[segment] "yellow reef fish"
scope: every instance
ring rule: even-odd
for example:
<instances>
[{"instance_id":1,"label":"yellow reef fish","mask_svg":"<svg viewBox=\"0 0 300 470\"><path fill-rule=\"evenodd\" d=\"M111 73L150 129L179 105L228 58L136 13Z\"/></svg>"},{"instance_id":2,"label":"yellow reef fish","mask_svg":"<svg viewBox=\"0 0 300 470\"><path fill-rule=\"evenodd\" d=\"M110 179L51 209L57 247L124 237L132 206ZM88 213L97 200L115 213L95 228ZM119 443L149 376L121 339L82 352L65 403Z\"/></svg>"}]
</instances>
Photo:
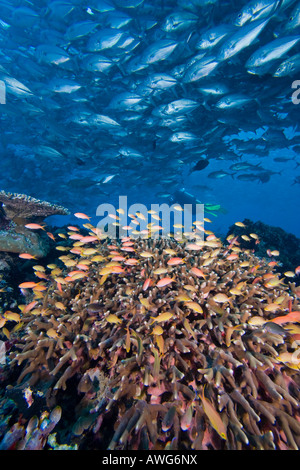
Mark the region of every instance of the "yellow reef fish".
<instances>
[{"instance_id":1,"label":"yellow reef fish","mask_svg":"<svg viewBox=\"0 0 300 470\"><path fill-rule=\"evenodd\" d=\"M286 364L290 367L297 370L298 369L300 368L300 360L299 355L300 349L298 349L293 352L294 353L288 352L284 352L276 357L276 360L282 363Z\"/></svg>"},{"instance_id":2,"label":"yellow reef fish","mask_svg":"<svg viewBox=\"0 0 300 470\"><path fill-rule=\"evenodd\" d=\"M88 276L88 273L84 272L79 273L81 272L77 273L76 273L70 277L72 277L72 280L77 280L82 279Z\"/></svg>"},{"instance_id":3,"label":"yellow reef fish","mask_svg":"<svg viewBox=\"0 0 300 470\"><path fill-rule=\"evenodd\" d=\"M71 267L75 266L77 262L74 260L68 260L64 261L65 266L67 267Z\"/></svg>"},{"instance_id":4,"label":"yellow reef fish","mask_svg":"<svg viewBox=\"0 0 300 470\"><path fill-rule=\"evenodd\" d=\"M47 268L51 269L52 270L58 267L57 266L56 264L50 264L46 266L48 267Z\"/></svg>"},{"instance_id":5,"label":"yellow reef fish","mask_svg":"<svg viewBox=\"0 0 300 470\"><path fill-rule=\"evenodd\" d=\"M148 251L144 251L138 254L140 255L140 256L144 258L150 258L154 256L153 253L152 253Z\"/></svg>"},{"instance_id":6,"label":"yellow reef fish","mask_svg":"<svg viewBox=\"0 0 300 470\"><path fill-rule=\"evenodd\" d=\"M210 257L208 258L203 262L202 266L205 267L210 265L214 260L215 259Z\"/></svg>"},{"instance_id":7,"label":"yellow reef fish","mask_svg":"<svg viewBox=\"0 0 300 470\"><path fill-rule=\"evenodd\" d=\"M214 301L218 303L224 303L229 302L231 305L232 307L231 298L229 298L226 294L220 293L218 294L216 294L213 298Z\"/></svg>"},{"instance_id":8,"label":"yellow reef fish","mask_svg":"<svg viewBox=\"0 0 300 470\"><path fill-rule=\"evenodd\" d=\"M194 339L195 341L196 339L196 337L194 332L187 318L186 317L183 321L183 325L186 330Z\"/></svg>"},{"instance_id":9,"label":"yellow reef fish","mask_svg":"<svg viewBox=\"0 0 300 470\"><path fill-rule=\"evenodd\" d=\"M196 287L192 285L186 284L188 285L184 285L183 288L187 290L192 292L196 292L197 291L197 287Z\"/></svg>"},{"instance_id":10,"label":"yellow reef fish","mask_svg":"<svg viewBox=\"0 0 300 470\"><path fill-rule=\"evenodd\" d=\"M291 271L287 271L283 274L287 277L288 277L292 278L295 277L295 273Z\"/></svg>"},{"instance_id":11,"label":"yellow reef fish","mask_svg":"<svg viewBox=\"0 0 300 470\"><path fill-rule=\"evenodd\" d=\"M100 255L96 255L92 257L91 260L93 262L100 262L105 260L106 259L102 256Z\"/></svg>"},{"instance_id":12,"label":"yellow reef fish","mask_svg":"<svg viewBox=\"0 0 300 470\"><path fill-rule=\"evenodd\" d=\"M175 297L175 300L182 302L190 302L191 300L191 299L188 295L184 294L179 294L179 295Z\"/></svg>"},{"instance_id":13,"label":"yellow reef fish","mask_svg":"<svg viewBox=\"0 0 300 470\"><path fill-rule=\"evenodd\" d=\"M226 440L227 438L226 427L222 420L220 415L213 406L208 399L205 398L204 393L204 387L203 389L202 396L200 396L202 403L203 409L209 420L211 425L216 431L222 439Z\"/></svg>"},{"instance_id":14,"label":"yellow reef fish","mask_svg":"<svg viewBox=\"0 0 300 470\"><path fill-rule=\"evenodd\" d=\"M163 251L168 254L171 255L176 255L176 251L172 249L166 248L168 249L164 249Z\"/></svg>"},{"instance_id":15,"label":"yellow reef fish","mask_svg":"<svg viewBox=\"0 0 300 470\"><path fill-rule=\"evenodd\" d=\"M108 274L102 276L99 284L100 286L104 284L108 277Z\"/></svg>"},{"instance_id":16,"label":"yellow reef fish","mask_svg":"<svg viewBox=\"0 0 300 470\"><path fill-rule=\"evenodd\" d=\"M283 280L276 277L274 277L270 279L265 283L264 284L265 287L269 288L273 287L277 287L279 285L283 283Z\"/></svg>"},{"instance_id":17,"label":"yellow reef fish","mask_svg":"<svg viewBox=\"0 0 300 470\"><path fill-rule=\"evenodd\" d=\"M240 222L236 222L235 225L239 227L245 228L246 226L244 223Z\"/></svg>"},{"instance_id":18,"label":"yellow reef fish","mask_svg":"<svg viewBox=\"0 0 300 470\"><path fill-rule=\"evenodd\" d=\"M55 329L53 328L49 328L51 329L48 329L46 333L48 337L56 339L57 338L59 338L59 336Z\"/></svg>"},{"instance_id":19,"label":"yellow reef fish","mask_svg":"<svg viewBox=\"0 0 300 470\"><path fill-rule=\"evenodd\" d=\"M97 253L97 250L92 248L89 248L85 249L82 251L83 255L93 255Z\"/></svg>"},{"instance_id":20,"label":"yellow reef fish","mask_svg":"<svg viewBox=\"0 0 300 470\"><path fill-rule=\"evenodd\" d=\"M270 312L274 312L278 310L281 310L280 304L279 306L277 303L271 303L269 304L265 307L264 308L265 311Z\"/></svg>"},{"instance_id":21,"label":"yellow reef fish","mask_svg":"<svg viewBox=\"0 0 300 470\"><path fill-rule=\"evenodd\" d=\"M253 316L246 322L249 324L255 326L260 326L266 323L266 319L262 318L264 317L257 316Z\"/></svg>"},{"instance_id":22,"label":"yellow reef fish","mask_svg":"<svg viewBox=\"0 0 300 470\"><path fill-rule=\"evenodd\" d=\"M106 317L106 321L110 323L117 324L123 323L121 322L123 321L114 314L110 314Z\"/></svg>"},{"instance_id":23,"label":"yellow reef fish","mask_svg":"<svg viewBox=\"0 0 300 470\"><path fill-rule=\"evenodd\" d=\"M192 301L188 301L187 303L186 301L184 305L195 312L199 313L203 313L203 310L201 306L196 302Z\"/></svg>"},{"instance_id":24,"label":"yellow reef fish","mask_svg":"<svg viewBox=\"0 0 300 470\"><path fill-rule=\"evenodd\" d=\"M161 267L162 268L158 268L153 271L153 273L157 275L166 274L168 271L168 269Z\"/></svg>"},{"instance_id":25,"label":"yellow reef fish","mask_svg":"<svg viewBox=\"0 0 300 470\"><path fill-rule=\"evenodd\" d=\"M66 306L61 302L60 303L59 301L55 303L55 307L60 310L66 310Z\"/></svg>"},{"instance_id":26,"label":"yellow reef fish","mask_svg":"<svg viewBox=\"0 0 300 470\"><path fill-rule=\"evenodd\" d=\"M233 295L243 295L243 293L239 288L235 287L229 290L229 292Z\"/></svg>"},{"instance_id":27,"label":"yellow reef fish","mask_svg":"<svg viewBox=\"0 0 300 470\"><path fill-rule=\"evenodd\" d=\"M16 324L12 330L13 334L14 333L18 331L22 328L24 324L23 322L20 322Z\"/></svg>"},{"instance_id":28,"label":"yellow reef fish","mask_svg":"<svg viewBox=\"0 0 300 470\"><path fill-rule=\"evenodd\" d=\"M159 349L159 351L161 355L164 354L164 340L162 336L160 335L154 335L156 343Z\"/></svg>"},{"instance_id":29,"label":"yellow reef fish","mask_svg":"<svg viewBox=\"0 0 300 470\"><path fill-rule=\"evenodd\" d=\"M33 265L33 269L36 271L45 272L45 268L43 266L39 265L35 265L34 267Z\"/></svg>"},{"instance_id":30,"label":"yellow reef fish","mask_svg":"<svg viewBox=\"0 0 300 470\"><path fill-rule=\"evenodd\" d=\"M172 312L164 312L155 317L151 317L153 321L153 323L156 322L158 323L170 320L173 316L174 316Z\"/></svg>"},{"instance_id":31,"label":"yellow reef fish","mask_svg":"<svg viewBox=\"0 0 300 470\"><path fill-rule=\"evenodd\" d=\"M152 334L156 335L160 335L163 334L164 331L162 327L158 325L157 325L153 328L152 333Z\"/></svg>"},{"instance_id":32,"label":"yellow reef fish","mask_svg":"<svg viewBox=\"0 0 300 470\"><path fill-rule=\"evenodd\" d=\"M139 299L142 305L148 310L152 307L151 306L148 300L148 299L141 297Z\"/></svg>"},{"instance_id":33,"label":"yellow reef fish","mask_svg":"<svg viewBox=\"0 0 300 470\"><path fill-rule=\"evenodd\" d=\"M273 256L279 256L280 254L281 253L277 250L274 250L269 253Z\"/></svg>"}]
</instances>

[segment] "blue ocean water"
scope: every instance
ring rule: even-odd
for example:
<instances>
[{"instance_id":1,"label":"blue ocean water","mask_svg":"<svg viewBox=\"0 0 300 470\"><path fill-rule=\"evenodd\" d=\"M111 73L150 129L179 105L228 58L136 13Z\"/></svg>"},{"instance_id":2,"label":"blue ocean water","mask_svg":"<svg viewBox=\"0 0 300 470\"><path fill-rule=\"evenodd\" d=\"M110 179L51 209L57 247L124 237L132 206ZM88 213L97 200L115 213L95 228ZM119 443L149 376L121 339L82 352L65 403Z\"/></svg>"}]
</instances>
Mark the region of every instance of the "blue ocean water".
<instances>
[{"instance_id":1,"label":"blue ocean water","mask_svg":"<svg viewBox=\"0 0 300 470\"><path fill-rule=\"evenodd\" d=\"M298 93L300 72L299 47L299 3L291 0L280 1L154 0L28 1L2 0L0 17L1 149L0 188L6 191L25 194L65 206L72 214L77 211L87 213L95 222L97 206L105 202L118 206L118 196L126 196L129 204L172 204L178 191L188 191L198 202L220 206L211 217L214 231L224 235L232 223L245 218L277 226L300 237L299 207L300 157ZM47 223L61 225L77 220L72 215L47 219ZM205 168L193 170L198 161L204 162ZM247 164L242 169L230 168L239 163Z\"/></svg>"}]
</instances>

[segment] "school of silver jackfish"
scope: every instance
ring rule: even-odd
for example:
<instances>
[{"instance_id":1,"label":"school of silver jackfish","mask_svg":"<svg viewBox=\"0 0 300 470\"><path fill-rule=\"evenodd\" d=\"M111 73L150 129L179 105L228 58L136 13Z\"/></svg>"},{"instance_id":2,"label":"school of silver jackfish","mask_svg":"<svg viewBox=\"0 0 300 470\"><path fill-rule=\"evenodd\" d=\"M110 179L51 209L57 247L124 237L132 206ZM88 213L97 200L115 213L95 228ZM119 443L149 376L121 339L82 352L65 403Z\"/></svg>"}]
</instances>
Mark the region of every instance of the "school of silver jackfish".
<instances>
[{"instance_id":1,"label":"school of silver jackfish","mask_svg":"<svg viewBox=\"0 0 300 470\"><path fill-rule=\"evenodd\" d=\"M190 189L204 203L219 203L223 196L218 191L218 184L226 177L233 186L243 181L247 192L257 191L256 183L269 184L275 174L285 176L287 169L299 167L298 103L299 43L300 13L299 2L294 0L191 0L86 0L27 0L0 0L0 56L1 104L5 88L6 104L2 105L0 119L3 126L1 141L3 190L27 193L30 185L31 195L63 204L71 210L96 208L103 198L119 191L123 194L141 192L160 201L172 200L174 193L185 186L186 175L195 171L209 179ZM288 173L286 185L299 184L299 175ZM289 154L272 156L272 152L289 149Z\"/></svg>"}]
</instances>

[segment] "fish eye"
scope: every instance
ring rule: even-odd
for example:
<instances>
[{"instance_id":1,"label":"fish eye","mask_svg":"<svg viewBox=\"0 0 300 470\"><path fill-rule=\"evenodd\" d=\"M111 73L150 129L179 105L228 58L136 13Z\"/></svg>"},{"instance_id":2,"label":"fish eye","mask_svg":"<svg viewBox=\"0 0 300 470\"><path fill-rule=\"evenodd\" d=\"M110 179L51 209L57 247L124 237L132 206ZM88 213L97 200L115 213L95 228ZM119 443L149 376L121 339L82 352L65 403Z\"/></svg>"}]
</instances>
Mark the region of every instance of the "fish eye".
<instances>
[{"instance_id":1,"label":"fish eye","mask_svg":"<svg viewBox=\"0 0 300 470\"><path fill-rule=\"evenodd\" d=\"M294 18L292 15L289 19L289 22L291 22L295 19Z\"/></svg>"}]
</instances>

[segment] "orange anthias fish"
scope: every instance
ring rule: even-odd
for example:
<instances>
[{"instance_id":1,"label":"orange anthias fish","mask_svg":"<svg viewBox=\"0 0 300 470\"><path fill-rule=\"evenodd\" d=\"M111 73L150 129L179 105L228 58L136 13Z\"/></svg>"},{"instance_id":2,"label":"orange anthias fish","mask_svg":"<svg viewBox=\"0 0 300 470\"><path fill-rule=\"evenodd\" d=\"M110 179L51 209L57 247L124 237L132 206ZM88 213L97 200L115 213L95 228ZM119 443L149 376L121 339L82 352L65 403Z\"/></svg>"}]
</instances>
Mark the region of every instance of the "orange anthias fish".
<instances>
[{"instance_id":1,"label":"orange anthias fish","mask_svg":"<svg viewBox=\"0 0 300 470\"><path fill-rule=\"evenodd\" d=\"M45 230L45 228L43 227L46 227L39 224L33 223L31 223L24 226L29 229L36 230L40 229Z\"/></svg>"},{"instance_id":2,"label":"orange anthias fish","mask_svg":"<svg viewBox=\"0 0 300 470\"><path fill-rule=\"evenodd\" d=\"M204 275L203 271L196 267L192 267L190 271L192 273L198 277L203 277L205 280L205 273Z\"/></svg>"},{"instance_id":3,"label":"orange anthias fish","mask_svg":"<svg viewBox=\"0 0 300 470\"><path fill-rule=\"evenodd\" d=\"M76 234L71 234L69 237L69 239L76 240L83 240L81 239L85 237L84 236L78 233L74 233Z\"/></svg>"},{"instance_id":4,"label":"orange anthias fish","mask_svg":"<svg viewBox=\"0 0 300 470\"><path fill-rule=\"evenodd\" d=\"M28 305L27 304L24 308L22 312L23 313L28 313L36 306L37 302L38 301L34 301L30 302Z\"/></svg>"},{"instance_id":5,"label":"orange anthias fish","mask_svg":"<svg viewBox=\"0 0 300 470\"><path fill-rule=\"evenodd\" d=\"M80 241L83 243L87 243L99 240L97 236L84 236L83 238L82 236Z\"/></svg>"},{"instance_id":6,"label":"orange anthias fish","mask_svg":"<svg viewBox=\"0 0 300 470\"><path fill-rule=\"evenodd\" d=\"M54 241L56 241L55 237L54 236L51 232L46 232L49 238L50 238Z\"/></svg>"},{"instance_id":7,"label":"orange anthias fish","mask_svg":"<svg viewBox=\"0 0 300 470\"><path fill-rule=\"evenodd\" d=\"M77 212L79 213L74 213L75 217L82 219L86 219L90 220L92 218L83 213L81 213Z\"/></svg>"},{"instance_id":8,"label":"orange anthias fish","mask_svg":"<svg viewBox=\"0 0 300 470\"><path fill-rule=\"evenodd\" d=\"M167 277L161 279L157 282L156 286L159 287L164 287L172 283L173 282L175 282L175 280L171 278Z\"/></svg>"},{"instance_id":9,"label":"orange anthias fish","mask_svg":"<svg viewBox=\"0 0 300 470\"><path fill-rule=\"evenodd\" d=\"M184 263L184 259L179 257L174 257L169 260L168 260L167 264L170 266L174 266L177 265L182 264Z\"/></svg>"},{"instance_id":10,"label":"orange anthias fish","mask_svg":"<svg viewBox=\"0 0 300 470\"><path fill-rule=\"evenodd\" d=\"M144 282L142 289L145 291L148 289L153 282L150 278L147 278Z\"/></svg>"},{"instance_id":11,"label":"orange anthias fish","mask_svg":"<svg viewBox=\"0 0 300 470\"><path fill-rule=\"evenodd\" d=\"M34 282L26 282L22 283L17 287L22 288L33 288L37 286L38 284Z\"/></svg>"},{"instance_id":12,"label":"orange anthias fish","mask_svg":"<svg viewBox=\"0 0 300 470\"><path fill-rule=\"evenodd\" d=\"M30 260L31 259L37 259L36 257L28 253L21 253L20 255L19 253L19 258Z\"/></svg>"},{"instance_id":13,"label":"orange anthias fish","mask_svg":"<svg viewBox=\"0 0 300 470\"><path fill-rule=\"evenodd\" d=\"M288 315L279 316L271 320L273 322L280 325L281 324L287 323L292 322L290 323L296 322L300 322L300 311L294 311L287 314Z\"/></svg>"}]
</instances>

